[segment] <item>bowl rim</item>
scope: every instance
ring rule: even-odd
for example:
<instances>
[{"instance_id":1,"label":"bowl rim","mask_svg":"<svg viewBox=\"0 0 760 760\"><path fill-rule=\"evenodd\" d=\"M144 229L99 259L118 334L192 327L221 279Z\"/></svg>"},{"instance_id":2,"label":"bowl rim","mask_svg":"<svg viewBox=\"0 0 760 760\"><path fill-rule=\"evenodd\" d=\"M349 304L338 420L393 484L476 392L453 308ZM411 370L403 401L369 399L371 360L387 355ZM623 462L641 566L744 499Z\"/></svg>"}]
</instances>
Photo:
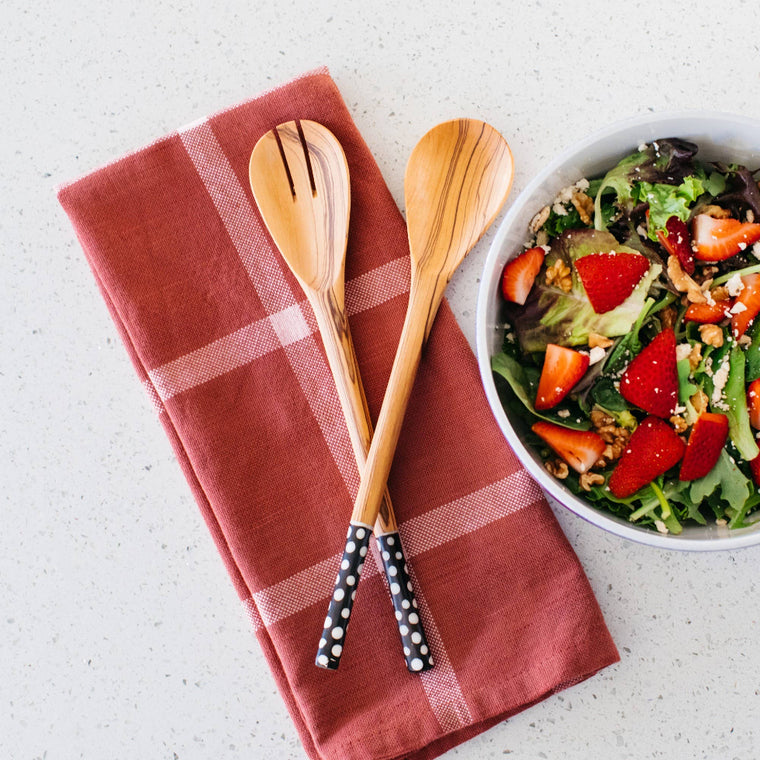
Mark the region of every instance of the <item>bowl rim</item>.
<instances>
[{"instance_id":1,"label":"bowl rim","mask_svg":"<svg viewBox=\"0 0 760 760\"><path fill-rule=\"evenodd\" d=\"M642 544L659 548L683 551L719 551L743 548L760 543L760 528L739 530L730 534L713 538L693 538L688 536L663 534L631 524L620 522L561 487L534 459L509 421L498 396L491 369L486 317L495 277L493 271L513 222L527 201L547 180L552 174L578 154L600 141L624 131L654 124L680 120L693 121L697 127L700 122L718 122L760 130L760 120L732 113L696 109L691 110L652 112L617 121L564 148L530 180L510 205L498 227L489 249L482 271L478 293L476 312L476 343L477 359L482 382L489 405L506 440L522 464L549 497L583 519L615 535Z\"/></svg>"}]
</instances>

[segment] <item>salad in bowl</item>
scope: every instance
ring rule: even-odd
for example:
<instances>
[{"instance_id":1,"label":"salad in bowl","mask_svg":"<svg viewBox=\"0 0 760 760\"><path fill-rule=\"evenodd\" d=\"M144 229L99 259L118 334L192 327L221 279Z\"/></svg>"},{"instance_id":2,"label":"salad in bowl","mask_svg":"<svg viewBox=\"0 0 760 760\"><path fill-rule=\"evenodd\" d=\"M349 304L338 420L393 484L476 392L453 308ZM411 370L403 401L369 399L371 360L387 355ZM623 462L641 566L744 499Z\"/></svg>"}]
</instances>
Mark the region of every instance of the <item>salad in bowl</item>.
<instances>
[{"instance_id":1,"label":"salad in bowl","mask_svg":"<svg viewBox=\"0 0 760 760\"><path fill-rule=\"evenodd\" d=\"M490 353L490 367L501 404L524 445L550 478L594 509L641 528L676 536L690 526L716 526L724 532L747 527L760 517L760 191L758 167L702 158L698 141L665 136L632 146L628 155L594 176L578 176L547 204L533 210L522 247L514 251L499 273L499 350Z\"/></svg>"}]
</instances>

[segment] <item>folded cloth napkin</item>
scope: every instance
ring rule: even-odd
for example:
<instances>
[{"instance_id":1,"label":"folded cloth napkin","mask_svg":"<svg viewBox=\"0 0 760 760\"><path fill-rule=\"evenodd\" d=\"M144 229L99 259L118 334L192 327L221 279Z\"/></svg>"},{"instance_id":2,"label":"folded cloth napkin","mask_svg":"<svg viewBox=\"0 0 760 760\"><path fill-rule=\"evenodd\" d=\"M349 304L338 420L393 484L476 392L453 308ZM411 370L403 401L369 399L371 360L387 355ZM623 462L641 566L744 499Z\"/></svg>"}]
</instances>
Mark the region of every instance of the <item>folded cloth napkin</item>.
<instances>
[{"instance_id":1,"label":"folded cloth napkin","mask_svg":"<svg viewBox=\"0 0 760 760\"><path fill-rule=\"evenodd\" d=\"M254 143L276 124L298 118L316 120L331 129L344 147L350 170L352 211L346 268L347 306L371 413L379 411L405 313L410 270L405 224L332 79L324 68L186 128L62 188L59 195L142 382L149 393L257 635L310 758L359 759L432 758L554 692L586 678L619 658L587 580L542 494L506 444L487 406L472 353L445 302L440 310L420 367L389 482L420 605L436 666L417 676L407 672L387 588L375 549L362 578L339 671L315 668L314 657L360 477L312 312L264 228L248 187L247 166Z\"/></svg>"}]
</instances>

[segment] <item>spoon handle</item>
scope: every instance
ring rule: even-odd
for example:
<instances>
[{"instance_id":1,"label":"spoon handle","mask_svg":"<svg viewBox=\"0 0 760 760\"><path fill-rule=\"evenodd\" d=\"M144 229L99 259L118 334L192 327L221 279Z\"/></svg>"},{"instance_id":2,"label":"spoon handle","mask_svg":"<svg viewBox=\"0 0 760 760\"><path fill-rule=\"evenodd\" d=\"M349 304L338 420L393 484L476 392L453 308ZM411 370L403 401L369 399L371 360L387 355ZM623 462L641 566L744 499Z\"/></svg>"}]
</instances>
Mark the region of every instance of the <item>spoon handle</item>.
<instances>
[{"instance_id":1,"label":"spoon handle","mask_svg":"<svg viewBox=\"0 0 760 760\"><path fill-rule=\"evenodd\" d=\"M375 523L387 490L386 483L425 341L441 300L443 291L438 277L419 276L413 271L409 302L405 320L378 421L363 470L359 491L352 514L345 548L327 618L318 656L328 668L330 641L345 633L345 626L340 625L336 635L336 613L345 615L335 603L352 604L361 564L357 558L357 552L367 551L359 542L367 526ZM409 669L413 671L425 670L433 666L427 643L420 628L416 601L412 598L405 601L400 591L412 593L412 585L402 556L398 558L394 549L396 538L394 534L380 537L379 543L387 574Z\"/></svg>"},{"instance_id":2,"label":"spoon handle","mask_svg":"<svg viewBox=\"0 0 760 760\"><path fill-rule=\"evenodd\" d=\"M408 402L412 391L424 344L441 301L446 282L439 283L440 277L413 269L409 300L405 319L374 435L369 449L351 519L353 524L372 524L376 518L382 502L382 497L390 471Z\"/></svg>"},{"instance_id":3,"label":"spoon handle","mask_svg":"<svg viewBox=\"0 0 760 760\"><path fill-rule=\"evenodd\" d=\"M341 304L341 295L330 290L308 293L317 320L331 371L333 375L359 469L363 470L372 437L372 425L347 318ZM388 490L384 488L374 529L395 613L407 668L411 671L420 671L433 666L421 621ZM371 522L350 529L316 658L316 665L335 670L339 665L356 589L368 547Z\"/></svg>"}]
</instances>

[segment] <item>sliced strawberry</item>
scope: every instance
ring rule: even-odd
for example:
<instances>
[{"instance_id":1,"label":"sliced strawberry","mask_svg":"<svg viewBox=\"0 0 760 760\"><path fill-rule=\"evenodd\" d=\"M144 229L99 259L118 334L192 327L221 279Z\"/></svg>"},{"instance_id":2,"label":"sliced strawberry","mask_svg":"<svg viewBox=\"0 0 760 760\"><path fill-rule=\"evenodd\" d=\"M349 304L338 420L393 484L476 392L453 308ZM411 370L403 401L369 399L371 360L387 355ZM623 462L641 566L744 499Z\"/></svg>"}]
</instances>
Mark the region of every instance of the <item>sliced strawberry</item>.
<instances>
[{"instance_id":1,"label":"sliced strawberry","mask_svg":"<svg viewBox=\"0 0 760 760\"><path fill-rule=\"evenodd\" d=\"M527 250L506 264L502 276L501 288L503 296L508 300L523 306L544 260L545 252L542 247L535 247Z\"/></svg>"},{"instance_id":2,"label":"sliced strawberry","mask_svg":"<svg viewBox=\"0 0 760 760\"><path fill-rule=\"evenodd\" d=\"M609 481L609 489L616 498L627 498L678 463L684 454L685 445L670 425L658 418L649 416L639 425L630 438L628 446L621 457Z\"/></svg>"},{"instance_id":3,"label":"sliced strawberry","mask_svg":"<svg viewBox=\"0 0 760 760\"><path fill-rule=\"evenodd\" d=\"M678 395L678 379L676 361L676 341L673 329L666 329L657 335L652 342L641 351L631 362L622 376L619 389L624 398L631 403L656 416L666 418L674 414Z\"/></svg>"},{"instance_id":4,"label":"sliced strawberry","mask_svg":"<svg viewBox=\"0 0 760 760\"><path fill-rule=\"evenodd\" d=\"M752 273L741 278L744 287L737 297L732 310L732 334L736 340L744 334L760 311L760 273Z\"/></svg>"},{"instance_id":5,"label":"sliced strawberry","mask_svg":"<svg viewBox=\"0 0 760 760\"><path fill-rule=\"evenodd\" d=\"M756 429L760 430L760 379L756 379L749 384L747 391L747 404L749 412L750 424Z\"/></svg>"},{"instance_id":6,"label":"sliced strawberry","mask_svg":"<svg viewBox=\"0 0 760 760\"><path fill-rule=\"evenodd\" d=\"M693 480L704 476L714 467L726 442L729 429L729 423L726 415L717 413L703 413L698 418L689 437L680 470L679 479L683 481Z\"/></svg>"},{"instance_id":7,"label":"sliced strawberry","mask_svg":"<svg viewBox=\"0 0 760 760\"><path fill-rule=\"evenodd\" d=\"M754 483L760 487L760 454L757 457L749 462L750 467L753 477Z\"/></svg>"},{"instance_id":8,"label":"sliced strawberry","mask_svg":"<svg viewBox=\"0 0 760 760\"><path fill-rule=\"evenodd\" d=\"M572 349L553 344L548 344L539 383L535 405L536 410L544 410L552 408L562 400L578 382L584 374L589 365L589 356L578 352Z\"/></svg>"},{"instance_id":9,"label":"sliced strawberry","mask_svg":"<svg viewBox=\"0 0 760 760\"><path fill-rule=\"evenodd\" d=\"M584 256L575 261L575 265L593 309L599 314L612 310L628 298L645 273L649 270L650 265L646 256L636 253L610 251L606 253L597 253Z\"/></svg>"},{"instance_id":10,"label":"sliced strawberry","mask_svg":"<svg viewBox=\"0 0 760 760\"><path fill-rule=\"evenodd\" d=\"M601 436L592 431L574 430L544 421L539 421L532 426L532 430L559 456L571 467L581 474L587 472L600 458L605 449L606 445Z\"/></svg>"},{"instance_id":11,"label":"sliced strawberry","mask_svg":"<svg viewBox=\"0 0 760 760\"><path fill-rule=\"evenodd\" d=\"M665 230L658 230L656 233L659 241L668 253L677 257L684 271L689 274L693 274L695 270L695 265L688 228L684 221L675 216L671 216L667 221Z\"/></svg>"},{"instance_id":12,"label":"sliced strawberry","mask_svg":"<svg viewBox=\"0 0 760 760\"><path fill-rule=\"evenodd\" d=\"M705 261L719 261L737 254L760 239L760 224L752 223L743 223L733 218L717 219L705 214L699 214L692 220L692 237L694 254L697 259Z\"/></svg>"},{"instance_id":13,"label":"sliced strawberry","mask_svg":"<svg viewBox=\"0 0 760 760\"><path fill-rule=\"evenodd\" d=\"M701 324L715 324L731 316L730 311L734 301L730 300L715 301L712 303L691 303L684 314L683 320L687 322L695 322Z\"/></svg>"}]
</instances>

